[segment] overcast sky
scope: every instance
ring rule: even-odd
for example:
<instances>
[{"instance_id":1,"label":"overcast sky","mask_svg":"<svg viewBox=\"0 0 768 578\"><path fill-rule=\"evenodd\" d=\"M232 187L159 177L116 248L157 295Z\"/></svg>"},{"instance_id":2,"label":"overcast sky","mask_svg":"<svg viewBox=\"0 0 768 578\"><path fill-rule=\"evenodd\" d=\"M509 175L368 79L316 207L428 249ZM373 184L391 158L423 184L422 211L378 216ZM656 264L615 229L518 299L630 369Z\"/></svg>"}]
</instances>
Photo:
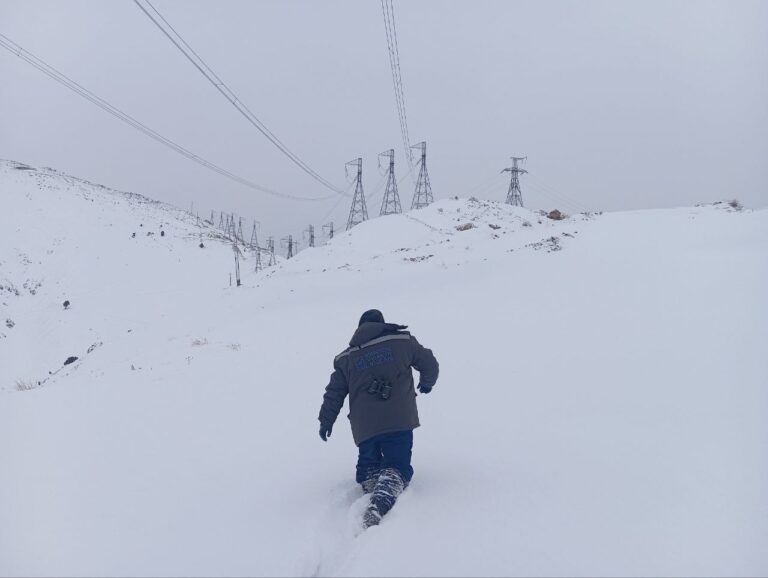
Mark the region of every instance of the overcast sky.
<instances>
[{"instance_id":1,"label":"overcast sky","mask_svg":"<svg viewBox=\"0 0 768 578\"><path fill-rule=\"evenodd\" d=\"M526 207L607 210L680 206L735 197L752 207L768 205L768 1L549 2L394 0L410 140L428 142L428 162L435 198L468 195L504 200L509 178L499 173L511 155L528 156L522 187ZM379 0L281 1L226 1L152 0L154 5L219 76L278 137L327 180L345 187L344 163L362 155L370 214L379 214L377 153L394 147L403 206L410 206L414 183L408 179L392 85L381 6ZM130 0L0 0L0 32L115 106L197 154L255 182L292 195L312 197L329 193L284 157L224 99ZM209 215L210 209L233 211L261 220L263 235L299 234L310 222L318 226L332 219L342 229L349 210L349 199L298 203L270 197L229 181L147 138L55 82L9 52L0 49L0 157L55 168L117 188L140 193Z\"/></svg>"}]
</instances>

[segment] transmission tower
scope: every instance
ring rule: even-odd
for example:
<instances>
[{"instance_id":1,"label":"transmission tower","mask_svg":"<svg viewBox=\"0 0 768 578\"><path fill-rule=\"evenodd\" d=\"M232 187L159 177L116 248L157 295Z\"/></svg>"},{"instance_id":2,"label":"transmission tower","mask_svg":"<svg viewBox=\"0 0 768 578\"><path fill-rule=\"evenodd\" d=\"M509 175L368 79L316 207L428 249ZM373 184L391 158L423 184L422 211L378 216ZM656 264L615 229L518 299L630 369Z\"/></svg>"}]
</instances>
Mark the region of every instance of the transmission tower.
<instances>
[{"instance_id":1,"label":"transmission tower","mask_svg":"<svg viewBox=\"0 0 768 578\"><path fill-rule=\"evenodd\" d=\"M381 162L381 157L389 157L387 173L387 182L385 192L380 211L380 215L396 214L402 212L401 205L397 189L397 184L394 171L394 148L379 154L379 167Z\"/></svg>"},{"instance_id":2,"label":"transmission tower","mask_svg":"<svg viewBox=\"0 0 768 578\"><path fill-rule=\"evenodd\" d=\"M362 179L362 158L358 158L345 164L345 173L350 165L357 167L355 182L355 190L346 228L348 230L362 222L368 219L368 214L363 190Z\"/></svg>"},{"instance_id":3,"label":"transmission tower","mask_svg":"<svg viewBox=\"0 0 768 578\"><path fill-rule=\"evenodd\" d=\"M240 270L240 265L239 267L241 253L235 241L232 245L234 255L235 263L236 283L238 287L241 285Z\"/></svg>"},{"instance_id":4,"label":"transmission tower","mask_svg":"<svg viewBox=\"0 0 768 578\"><path fill-rule=\"evenodd\" d=\"M503 169L502 172L511 172L511 178L507 196L506 199L506 203L515 206L523 207L523 203L519 180L519 175L527 173L529 171L518 167L518 162L526 160L528 157L511 157L514 166Z\"/></svg>"},{"instance_id":5,"label":"transmission tower","mask_svg":"<svg viewBox=\"0 0 768 578\"><path fill-rule=\"evenodd\" d=\"M269 237L267 241L267 249L270 255L268 266L273 266L276 264L275 253L275 245L273 237Z\"/></svg>"},{"instance_id":6,"label":"transmission tower","mask_svg":"<svg viewBox=\"0 0 768 578\"><path fill-rule=\"evenodd\" d=\"M335 223L331 222L323 226L323 230L327 229L328 231L328 237L329 239L333 239L334 235L334 224Z\"/></svg>"},{"instance_id":7,"label":"transmission tower","mask_svg":"<svg viewBox=\"0 0 768 578\"><path fill-rule=\"evenodd\" d=\"M426 163L426 141L420 143L410 148L421 148L420 168L416 185L415 193L412 201L411 210L416 209L420 209L427 206L433 202L433 196L430 181L427 170Z\"/></svg>"},{"instance_id":8,"label":"transmission tower","mask_svg":"<svg viewBox=\"0 0 768 578\"><path fill-rule=\"evenodd\" d=\"M224 229L223 212L220 212L220 217L218 227L219 230L223 231Z\"/></svg>"},{"instance_id":9,"label":"transmission tower","mask_svg":"<svg viewBox=\"0 0 768 578\"><path fill-rule=\"evenodd\" d=\"M292 235L290 235L286 238L282 239L284 246L287 246L287 253L286 258L291 259L294 255L294 241Z\"/></svg>"},{"instance_id":10,"label":"transmission tower","mask_svg":"<svg viewBox=\"0 0 768 578\"><path fill-rule=\"evenodd\" d=\"M240 242L244 244L244 237L242 225L243 221L242 217L239 217L238 221L237 238Z\"/></svg>"},{"instance_id":11,"label":"transmission tower","mask_svg":"<svg viewBox=\"0 0 768 578\"><path fill-rule=\"evenodd\" d=\"M251 236L249 245L251 249L259 250L259 246L257 234L257 221L254 220L252 231L252 235Z\"/></svg>"},{"instance_id":12,"label":"transmission tower","mask_svg":"<svg viewBox=\"0 0 768 578\"><path fill-rule=\"evenodd\" d=\"M315 232L314 225L309 225L308 229L305 231L308 235L308 239L309 247L315 247Z\"/></svg>"},{"instance_id":13,"label":"transmission tower","mask_svg":"<svg viewBox=\"0 0 768 578\"><path fill-rule=\"evenodd\" d=\"M234 214L228 216L227 221L227 227L226 234L230 240L234 240L236 237Z\"/></svg>"},{"instance_id":14,"label":"transmission tower","mask_svg":"<svg viewBox=\"0 0 768 578\"><path fill-rule=\"evenodd\" d=\"M255 250L255 267L253 271L258 272L263 269L263 266L261 258L261 249L257 247Z\"/></svg>"}]
</instances>

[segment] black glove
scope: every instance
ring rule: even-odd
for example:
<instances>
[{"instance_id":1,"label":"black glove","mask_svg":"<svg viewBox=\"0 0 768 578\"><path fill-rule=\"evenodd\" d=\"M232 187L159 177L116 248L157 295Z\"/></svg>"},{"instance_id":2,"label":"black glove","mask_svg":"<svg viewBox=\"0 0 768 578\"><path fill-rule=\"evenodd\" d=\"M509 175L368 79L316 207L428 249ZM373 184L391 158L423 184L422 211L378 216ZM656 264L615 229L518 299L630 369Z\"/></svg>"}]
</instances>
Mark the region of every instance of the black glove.
<instances>
[{"instance_id":1,"label":"black glove","mask_svg":"<svg viewBox=\"0 0 768 578\"><path fill-rule=\"evenodd\" d=\"M323 441L327 441L328 437L330 437L332 432L332 424L329 424L321 422L320 426L319 435Z\"/></svg>"},{"instance_id":2,"label":"black glove","mask_svg":"<svg viewBox=\"0 0 768 578\"><path fill-rule=\"evenodd\" d=\"M420 393L425 394L429 394L432 390L433 386L430 386L423 384L420 383L417 387Z\"/></svg>"}]
</instances>

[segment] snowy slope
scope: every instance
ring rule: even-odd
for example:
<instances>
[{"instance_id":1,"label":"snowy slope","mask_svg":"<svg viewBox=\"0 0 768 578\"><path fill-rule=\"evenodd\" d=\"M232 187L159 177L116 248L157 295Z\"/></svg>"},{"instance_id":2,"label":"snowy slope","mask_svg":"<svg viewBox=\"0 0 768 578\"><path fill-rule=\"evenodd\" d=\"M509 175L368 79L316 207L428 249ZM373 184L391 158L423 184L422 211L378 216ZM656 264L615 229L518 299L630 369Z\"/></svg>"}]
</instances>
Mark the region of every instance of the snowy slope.
<instances>
[{"instance_id":1,"label":"snowy slope","mask_svg":"<svg viewBox=\"0 0 768 578\"><path fill-rule=\"evenodd\" d=\"M3 365L6 379L0 383L0 389L17 389L14 379L32 386L58 379L78 366L62 368L62 362L74 355L87 367L88 348L100 348L105 339L137 339L149 319L165 316L176 301L168 296L192 286L220 287L228 278L234 261L231 248L218 240L219 232L182 211L135 194L116 191L47 169L36 169L20 163L0 161L0 189L3 205L0 226L0 315L0 338L4 351ZM63 306L65 300L71 302L67 311ZM52 378L48 374L60 369ZM136 335L125 335L129 329Z\"/></svg>"},{"instance_id":2,"label":"snowy slope","mask_svg":"<svg viewBox=\"0 0 768 578\"><path fill-rule=\"evenodd\" d=\"M213 240L198 248L201 228L180 210L105 190L48 171L30 176L8 164L0 168L0 284L19 289L0 296L3 317L14 321L0 342L0 575L765 575L768 571L765 538L768 534L768 357L764 353L768 336L768 211L733 211L728 205L573 217L557 223L524 210L482 201L448 199L418 212L372 220L322 246L256 275L246 260L244 287L228 286L233 251ZM345 347L362 310L378 306L391 321L406 323L441 361L441 379L432 394L418 398L423 427L415 432L414 481L381 526L358 535L354 522L364 503L352 479L356 451L342 413L329 443L319 441L316 418L333 355ZM32 390L17 391L16 380L38 381L72 354L81 358Z\"/></svg>"}]
</instances>

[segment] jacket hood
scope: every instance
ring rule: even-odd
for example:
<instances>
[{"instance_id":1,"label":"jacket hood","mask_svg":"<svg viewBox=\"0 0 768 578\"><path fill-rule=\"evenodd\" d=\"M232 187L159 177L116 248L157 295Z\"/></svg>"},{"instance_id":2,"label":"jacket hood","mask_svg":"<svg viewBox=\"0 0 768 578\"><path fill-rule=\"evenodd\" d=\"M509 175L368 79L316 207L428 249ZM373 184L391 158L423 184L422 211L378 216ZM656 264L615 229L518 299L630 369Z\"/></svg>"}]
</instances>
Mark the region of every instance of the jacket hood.
<instances>
[{"instance_id":1,"label":"jacket hood","mask_svg":"<svg viewBox=\"0 0 768 578\"><path fill-rule=\"evenodd\" d=\"M373 339L390 334L395 334L407 329L407 326L392 323L370 322L364 322L356 330L349 343L353 347L359 346Z\"/></svg>"}]
</instances>

